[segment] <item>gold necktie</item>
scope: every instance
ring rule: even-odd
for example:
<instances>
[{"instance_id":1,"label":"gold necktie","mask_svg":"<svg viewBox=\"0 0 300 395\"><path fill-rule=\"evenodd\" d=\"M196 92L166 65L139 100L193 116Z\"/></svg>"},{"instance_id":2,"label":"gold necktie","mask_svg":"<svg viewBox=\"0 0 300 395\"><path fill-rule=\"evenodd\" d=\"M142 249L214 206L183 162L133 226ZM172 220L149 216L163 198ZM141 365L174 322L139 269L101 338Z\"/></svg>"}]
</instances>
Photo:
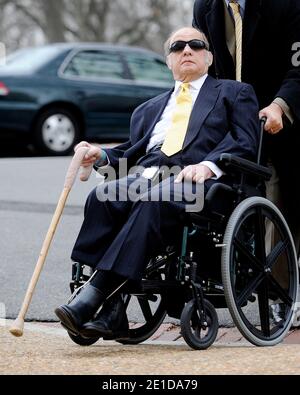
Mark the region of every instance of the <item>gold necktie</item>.
<instances>
[{"instance_id":1,"label":"gold necktie","mask_svg":"<svg viewBox=\"0 0 300 395\"><path fill-rule=\"evenodd\" d=\"M160 150L168 156L172 156L181 150L183 146L192 109L192 97L189 90L189 84L184 82L181 86L181 90L176 100L176 106L172 118L172 123L170 128L167 132L164 142Z\"/></svg>"},{"instance_id":2,"label":"gold necktie","mask_svg":"<svg viewBox=\"0 0 300 395\"><path fill-rule=\"evenodd\" d=\"M240 13L240 5L234 1L230 1L229 4L232 10L235 23L235 28L236 50L236 79L237 81L241 81L242 59L242 36L243 24L242 19Z\"/></svg>"}]
</instances>

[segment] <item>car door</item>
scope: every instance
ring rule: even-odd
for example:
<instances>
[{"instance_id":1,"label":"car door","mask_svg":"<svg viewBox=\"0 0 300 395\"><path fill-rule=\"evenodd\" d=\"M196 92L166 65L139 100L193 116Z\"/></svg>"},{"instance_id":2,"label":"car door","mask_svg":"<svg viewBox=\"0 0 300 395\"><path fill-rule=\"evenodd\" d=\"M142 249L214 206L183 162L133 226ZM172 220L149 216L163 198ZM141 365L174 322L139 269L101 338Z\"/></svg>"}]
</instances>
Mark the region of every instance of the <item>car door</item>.
<instances>
[{"instance_id":1,"label":"car door","mask_svg":"<svg viewBox=\"0 0 300 395\"><path fill-rule=\"evenodd\" d=\"M108 49L83 49L71 54L65 64L60 73L63 78L68 79L68 87L69 93L79 104L84 113L86 126L86 137L92 137L107 138L111 139L116 138L126 138L129 133L129 120L136 103L133 96L129 76L123 61L120 55L117 51Z\"/></svg>"}]
</instances>

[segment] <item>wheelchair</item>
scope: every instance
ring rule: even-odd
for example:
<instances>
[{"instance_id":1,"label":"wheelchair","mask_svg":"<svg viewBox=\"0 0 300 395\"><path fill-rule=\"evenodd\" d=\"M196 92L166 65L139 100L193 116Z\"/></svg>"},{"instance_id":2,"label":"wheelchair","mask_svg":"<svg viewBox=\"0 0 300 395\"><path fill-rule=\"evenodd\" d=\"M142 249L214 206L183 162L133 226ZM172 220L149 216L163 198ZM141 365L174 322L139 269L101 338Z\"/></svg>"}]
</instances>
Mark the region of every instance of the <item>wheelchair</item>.
<instances>
[{"instance_id":1,"label":"wheelchair","mask_svg":"<svg viewBox=\"0 0 300 395\"><path fill-rule=\"evenodd\" d=\"M219 324L216 309L228 308L234 323L241 333L248 341L257 346L272 346L281 342L289 330L293 319L298 288L298 264L292 236L285 220L278 208L264 197L264 189L265 181L270 179L271 171L267 168L259 165L262 140L261 139L257 163L228 154L222 154L219 166L237 181L231 185L215 183L207 193L203 210L199 213L189 213L183 228L181 246L169 247L160 255L151 259L145 271L141 284L137 285L127 284L120 289L129 317L131 304L139 308L145 321L130 327L128 337L113 339L122 344L135 345L149 339L158 329L167 315L180 320L181 334L185 341L191 348L199 350L206 349L213 344L217 336ZM79 263L74 263L70 287L72 292L76 293L90 277L90 273L85 273L85 267ZM87 338L69 333L70 338L79 345L86 346L94 344L99 338ZM273 242L269 243L265 232L272 232ZM261 136L263 132L263 123L261 129Z\"/></svg>"}]
</instances>

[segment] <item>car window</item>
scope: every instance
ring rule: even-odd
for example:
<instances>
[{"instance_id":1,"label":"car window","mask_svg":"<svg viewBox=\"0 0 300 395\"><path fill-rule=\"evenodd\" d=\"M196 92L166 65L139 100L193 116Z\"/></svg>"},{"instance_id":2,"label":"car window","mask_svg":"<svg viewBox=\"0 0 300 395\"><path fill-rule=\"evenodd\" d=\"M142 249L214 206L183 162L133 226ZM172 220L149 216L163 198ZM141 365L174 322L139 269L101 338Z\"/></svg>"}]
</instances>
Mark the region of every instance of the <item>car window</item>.
<instances>
[{"instance_id":1,"label":"car window","mask_svg":"<svg viewBox=\"0 0 300 395\"><path fill-rule=\"evenodd\" d=\"M49 61L53 59L61 52L61 48L57 47L45 46L46 47L41 47L21 49L11 54L7 57L6 64L0 70L6 70L12 72L21 72L25 73L34 71L44 65Z\"/></svg>"},{"instance_id":2,"label":"car window","mask_svg":"<svg viewBox=\"0 0 300 395\"><path fill-rule=\"evenodd\" d=\"M155 81L172 82L173 80L172 75L166 64L162 61L155 58L142 56L137 54L126 54L125 57L127 61L130 70L133 76L133 78L139 81Z\"/></svg>"},{"instance_id":3,"label":"car window","mask_svg":"<svg viewBox=\"0 0 300 395\"><path fill-rule=\"evenodd\" d=\"M66 76L76 76L93 78L107 78L120 79L124 78L124 70L122 62L119 55L115 53L111 52L102 51L94 50L86 50L78 53L73 57L65 68L63 74Z\"/></svg>"}]
</instances>

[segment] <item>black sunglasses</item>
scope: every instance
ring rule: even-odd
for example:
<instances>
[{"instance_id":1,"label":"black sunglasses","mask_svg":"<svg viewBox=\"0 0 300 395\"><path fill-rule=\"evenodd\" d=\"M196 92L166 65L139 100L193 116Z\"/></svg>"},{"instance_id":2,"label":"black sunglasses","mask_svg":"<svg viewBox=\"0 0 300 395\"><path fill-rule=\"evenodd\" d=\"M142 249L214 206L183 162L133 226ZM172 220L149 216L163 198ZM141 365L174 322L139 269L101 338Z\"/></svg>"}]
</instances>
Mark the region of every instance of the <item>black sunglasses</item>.
<instances>
[{"instance_id":1,"label":"black sunglasses","mask_svg":"<svg viewBox=\"0 0 300 395\"><path fill-rule=\"evenodd\" d=\"M202 40L196 39L192 39L194 40L186 41L175 41L174 44L173 42L169 48L169 53L176 52L180 52L184 50L187 44L191 49L196 51L204 49L209 50L208 45Z\"/></svg>"}]
</instances>

